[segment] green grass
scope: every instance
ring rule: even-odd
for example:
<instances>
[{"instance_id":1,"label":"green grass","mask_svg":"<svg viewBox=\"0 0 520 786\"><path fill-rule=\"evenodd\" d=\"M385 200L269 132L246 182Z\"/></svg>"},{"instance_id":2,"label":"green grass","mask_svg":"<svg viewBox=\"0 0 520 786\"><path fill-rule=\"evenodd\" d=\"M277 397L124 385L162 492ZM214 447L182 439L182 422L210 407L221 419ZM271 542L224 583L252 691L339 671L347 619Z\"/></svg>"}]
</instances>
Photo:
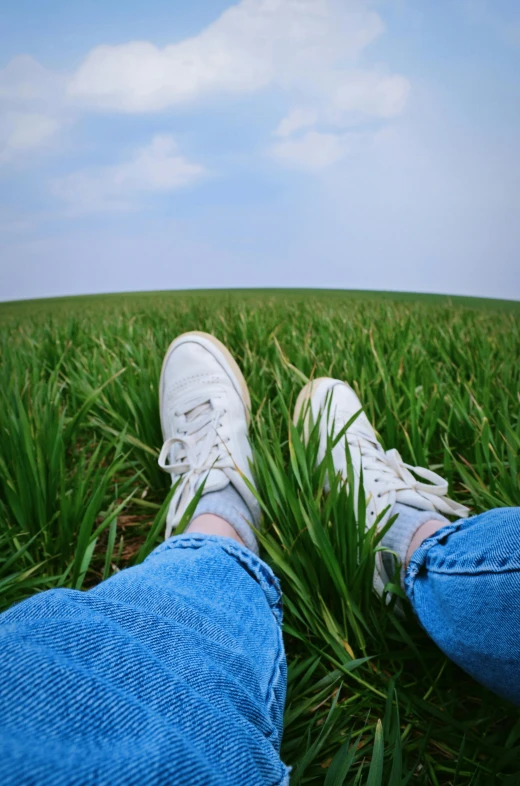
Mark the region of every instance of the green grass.
<instances>
[{"instance_id":1,"label":"green grass","mask_svg":"<svg viewBox=\"0 0 520 786\"><path fill-rule=\"evenodd\" d=\"M252 430L258 486L264 512L263 552L281 578L285 595L285 636L290 667L283 758L294 767L292 784L352 784L486 786L520 783L520 712L482 687L444 657L410 615L400 619L370 592L376 538L357 532L352 500L336 482L328 495L323 492L325 466L315 468L316 434L305 449L299 429L290 426L290 413L300 386L311 376L331 375L351 381L386 447L397 447L408 462L435 468L449 479L453 496L479 513L491 506L520 504L519 477L520 303L384 293L313 292L301 290L138 294L0 304L0 603L2 608L47 587L64 586L86 589L113 572L141 560L161 539L169 477L156 467L161 438L156 390L163 353L174 335L192 329L211 331L228 345L241 364L250 387L254 411Z\"/></svg>"}]
</instances>

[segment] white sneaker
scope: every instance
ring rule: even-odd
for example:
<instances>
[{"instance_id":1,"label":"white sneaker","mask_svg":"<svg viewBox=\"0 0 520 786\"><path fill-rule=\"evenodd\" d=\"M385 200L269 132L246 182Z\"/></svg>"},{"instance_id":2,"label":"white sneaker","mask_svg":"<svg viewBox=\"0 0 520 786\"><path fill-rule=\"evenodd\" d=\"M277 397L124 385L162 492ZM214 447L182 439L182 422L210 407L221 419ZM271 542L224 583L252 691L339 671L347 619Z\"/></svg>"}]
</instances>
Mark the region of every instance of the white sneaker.
<instances>
[{"instance_id":1,"label":"white sneaker","mask_svg":"<svg viewBox=\"0 0 520 786\"><path fill-rule=\"evenodd\" d=\"M164 442L158 461L160 467L172 475L172 485L178 483L167 514L166 538L170 537L173 529L178 526L186 509L205 478L203 494L221 490L231 483L251 511L254 526L258 526L260 518L260 506L245 480L254 483L250 467L251 451L248 436L250 397L246 382L236 362L226 347L212 335L196 331L180 335L170 345L163 363L160 381L160 413Z\"/></svg>"},{"instance_id":2,"label":"white sneaker","mask_svg":"<svg viewBox=\"0 0 520 786\"><path fill-rule=\"evenodd\" d=\"M319 378L306 384L299 394L294 410L294 423L298 423L303 408L305 440L312 422L316 423L320 416L320 443L317 462L324 460L328 435L336 436L355 414L360 413L331 451L335 471L347 481L347 462L345 446L346 440L350 452L355 480L354 497L356 511L362 469L364 491L367 500L366 511L366 527L368 531L382 512L387 509L378 524L378 529L382 529L392 514L393 507L396 501L423 511L433 511L462 518L468 516L469 509L447 498L448 482L431 470L405 464L397 450L383 450L355 392L347 383L331 378ZM381 552L376 552L376 568L374 578L374 588L381 596L385 586L391 578L385 570ZM415 473L421 480L414 478Z\"/></svg>"}]
</instances>

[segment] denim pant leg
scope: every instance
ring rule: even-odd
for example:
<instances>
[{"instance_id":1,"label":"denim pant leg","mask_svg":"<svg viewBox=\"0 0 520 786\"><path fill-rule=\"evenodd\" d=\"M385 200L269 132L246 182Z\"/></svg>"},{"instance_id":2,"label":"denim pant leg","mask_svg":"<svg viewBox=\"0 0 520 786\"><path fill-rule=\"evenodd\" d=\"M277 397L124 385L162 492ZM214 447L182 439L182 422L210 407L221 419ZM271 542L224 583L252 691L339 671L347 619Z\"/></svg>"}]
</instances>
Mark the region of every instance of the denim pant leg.
<instances>
[{"instance_id":1,"label":"denim pant leg","mask_svg":"<svg viewBox=\"0 0 520 786\"><path fill-rule=\"evenodd\" d=\"M288 783L288 771L279 758L286 681L286 667L281 631L281 597L277 579L260 559L231 539L193 534L173 537L154 551L142 565L124 570L87 593L62 589L47 591L19 604L0 616L0 783L11 786L48 784L54 786L184 784L191 786L262 786Z\"/></svg>"},{"instance_id":2,"label":"denim pant leg","mask_svg":"<svg viewBox=\"0 0 520 786\"><path fill-rule=\"evenodd\" d=\"M412 556L405 579L407 594L425 630L448 656L477 680L498 694L520 706L520 508L501 508L446 526L422 543Z\"/></svg>"}]
</instances>

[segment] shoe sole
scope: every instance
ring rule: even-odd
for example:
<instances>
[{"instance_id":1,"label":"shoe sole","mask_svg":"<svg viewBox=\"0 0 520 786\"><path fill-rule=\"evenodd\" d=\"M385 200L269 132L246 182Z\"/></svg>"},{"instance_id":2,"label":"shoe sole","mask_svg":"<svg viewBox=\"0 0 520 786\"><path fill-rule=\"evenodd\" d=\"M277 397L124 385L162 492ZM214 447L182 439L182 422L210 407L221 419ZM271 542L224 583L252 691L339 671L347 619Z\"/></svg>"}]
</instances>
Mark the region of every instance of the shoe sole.
<instances>
[{"instance_id":1,"label":"shoe sole","mask_svg":"<svg viewBox=\"0 0 520 786\"><path fill-rule=\"evenodd\" d=\"M240 396L245 408L247 424L250 424L251 400L247 384L240 368L231 353L225 345L213 335L202 331L189 331L176 337L169 346L166 352L161 371L159 389L160 405L161 413L163 406L163 378L166 365L175 346L180 340L184 340L190 337L194 337L201 338L211 344L217 351L217 353L212 352L213 356L220 362L223 368L231 378L237 392ZM217 356L220 354L225 362L222 364L222 359Z\"/></svg>"}]
</instances>

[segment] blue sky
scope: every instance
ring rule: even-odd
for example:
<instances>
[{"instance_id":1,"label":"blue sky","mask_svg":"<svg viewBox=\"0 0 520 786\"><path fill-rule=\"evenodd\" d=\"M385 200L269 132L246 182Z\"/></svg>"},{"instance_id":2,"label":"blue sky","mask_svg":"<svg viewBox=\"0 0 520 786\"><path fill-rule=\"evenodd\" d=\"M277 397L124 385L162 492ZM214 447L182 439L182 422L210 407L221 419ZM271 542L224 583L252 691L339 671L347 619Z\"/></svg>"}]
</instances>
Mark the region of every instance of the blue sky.
<instances>
[{"instance_id":1,"label":"blue sky","mask_svg":"<svg viewBox=\"0 0 520 786\"><path fill-rule=\"evenodd\" d=\"M424 291L520 299L520 6L513 0L373 0L244 0L240 2L143 0L5 1L0 10L0 300L95 292L154 289L286 286Z\"/></svg>"}]
</instances>

